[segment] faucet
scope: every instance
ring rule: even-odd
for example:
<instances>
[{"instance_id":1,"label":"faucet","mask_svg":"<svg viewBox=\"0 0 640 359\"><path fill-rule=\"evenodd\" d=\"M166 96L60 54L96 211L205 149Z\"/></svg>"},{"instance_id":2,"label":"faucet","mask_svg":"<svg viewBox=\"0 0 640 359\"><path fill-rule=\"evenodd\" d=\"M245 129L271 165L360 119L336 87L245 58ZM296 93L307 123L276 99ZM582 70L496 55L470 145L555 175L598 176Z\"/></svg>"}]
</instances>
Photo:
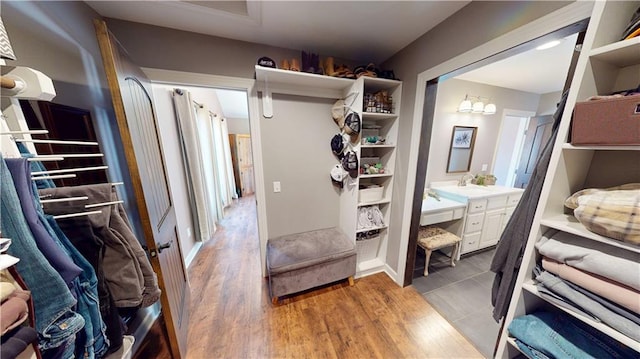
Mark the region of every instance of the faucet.
<instances>
[{"instance_id":1,"label":"faucet","mask_svg":"<svg viewBox=\"0 0 640 359\"><path fill-rule=\"evenodd\" d=\"M466 186L467 184L467 179L473 179L474 177L473 175L468 173L462 176L458 183L458 186Z\"/></svg>"}]
</instances>

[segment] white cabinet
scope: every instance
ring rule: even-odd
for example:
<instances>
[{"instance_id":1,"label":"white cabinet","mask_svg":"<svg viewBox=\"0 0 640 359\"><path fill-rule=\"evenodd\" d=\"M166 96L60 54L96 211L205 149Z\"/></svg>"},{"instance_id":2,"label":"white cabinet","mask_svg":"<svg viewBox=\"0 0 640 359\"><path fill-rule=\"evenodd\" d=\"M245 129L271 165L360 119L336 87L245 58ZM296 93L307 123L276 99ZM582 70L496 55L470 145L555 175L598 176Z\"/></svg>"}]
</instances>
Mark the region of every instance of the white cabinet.
<instances>
[{"instance_id":1,"label":"white cabinet","mask_svg":"<svg viewBox=\"0 0 640 359\"><path fill-rule=\"evenodd\" d=\"M462 235L463 240L460 255L495 245L499 240L508 219L507 214L512 214L522 194L522 190L518 189L512 189L513 193L503 191L499 194L479 199L472 199L468 201L464 227Z\"/></svg>"},{"instance_id":2,"label":"white cabinet","mask_svg":"<svg viewBox=\"0 0 640 359\"><path fill-rule=\"evenodd\" d=\"M622 41L618 40L631 16L640 6L639 1L599 1L594 3L594 8L568 96L565 110L558 128L558 134L530 234L525 248L524 255L498 345L497 358L511 358L520 355L516 345L508 336L507 328L513 319L542 308L565 312L592 327L603 336L608 336L639 352L640 358L640 343L603 324L547 301L538 293L531 274L539 256L534 245L547 230L557 230L582 237L586 246L591 241L598 241L640 254L640 247L613 240L590 232L565 210L564 202L567 197L584 188L603 188L640 181L640 146L574 146L570 144L570 132L573 109L577 101L585 101L589 96L609 94L613 92L636 88L640 79L640 37Z\"/></svg>"}]
</instances>

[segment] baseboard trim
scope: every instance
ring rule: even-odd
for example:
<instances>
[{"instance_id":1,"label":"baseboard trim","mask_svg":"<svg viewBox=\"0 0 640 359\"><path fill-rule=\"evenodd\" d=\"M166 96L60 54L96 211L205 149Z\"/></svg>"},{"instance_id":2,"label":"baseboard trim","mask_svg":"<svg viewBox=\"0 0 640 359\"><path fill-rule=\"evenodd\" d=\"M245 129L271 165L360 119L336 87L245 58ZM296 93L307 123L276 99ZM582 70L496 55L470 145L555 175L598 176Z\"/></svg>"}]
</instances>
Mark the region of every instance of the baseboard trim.
<instances>
[{"instance_id":1,"label":"baseboard trim","mask_svg":"<svg viewBox=\"0 0 640 359\"><path fill-rule=\"evenodd\" d=\"M200 250L203 244L203 242L196 242L194 246L191 250L190 252L187 256L185 260L185 265L188 269Z\"/></svg>"}]
</instances>

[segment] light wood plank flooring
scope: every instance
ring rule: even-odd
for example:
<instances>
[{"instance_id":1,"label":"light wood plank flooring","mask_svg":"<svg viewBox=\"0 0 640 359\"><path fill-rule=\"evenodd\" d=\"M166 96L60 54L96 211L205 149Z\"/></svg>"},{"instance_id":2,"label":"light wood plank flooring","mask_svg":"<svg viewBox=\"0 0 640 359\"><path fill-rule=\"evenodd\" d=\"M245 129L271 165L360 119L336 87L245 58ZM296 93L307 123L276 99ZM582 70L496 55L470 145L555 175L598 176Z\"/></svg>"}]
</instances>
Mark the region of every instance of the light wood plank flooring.
<instances>
[{"instance_id":1,"label":"light wood plank flooring","mask_svg":"<svg viewBox=\"0 0 640 359\"><path fill-rule=\"evenodd\" d=\"M188 358L482 358L481 354L411 287L403 288L398 286L384 273L357 279L354 287L349 287L346 280L339 283L282 300L279 306L272 306L268 293L267 280L261 276L254 196L239 200L231 207L213 239L204 245L189 269L192 295Z\"/></svg>"}]
</instances>

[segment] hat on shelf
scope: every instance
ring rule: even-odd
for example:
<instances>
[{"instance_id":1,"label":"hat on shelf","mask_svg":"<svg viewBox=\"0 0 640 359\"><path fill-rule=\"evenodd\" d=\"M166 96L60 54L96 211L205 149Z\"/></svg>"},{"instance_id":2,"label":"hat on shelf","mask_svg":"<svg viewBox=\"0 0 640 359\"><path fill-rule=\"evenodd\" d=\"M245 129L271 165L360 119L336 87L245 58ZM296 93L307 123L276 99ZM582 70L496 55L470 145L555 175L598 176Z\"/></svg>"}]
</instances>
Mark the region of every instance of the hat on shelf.
<instances>
[{"instance_id":1,"label":"hat on shelf","mask_svg":"<svg viewBox=\"0 0 640 359\"><path fill-rule=\"evenodd\" d=\"M345 111L346 107L345 105L345 101L341 99L338 99L334 104L331 111L333 119L341 130L343 129L345 121Z\"/></svg>"},{"instance_id":2,"label":"hat on shelf","mask_svg":"<svg viewBox=\"0 0 640 359\"><path fill-rule=\"evenodd\" d=\"M361 123L360 116L355 112L350 112L345 119L345 124L344 128L345 132L351 136L351 142L357 142L361 128Z\"/></svg>"},{"instance_id":3,"label":"hat on shelf","mask_svg":"<svg viewBox=\"0 0 640 359\"><path fill-rule=\"evenodd\" d=\"M359 169L358 163L358 159L356 153L352 151L347 151L341 159L341 163L344 170L347 171L352 178L357 178Z\"/></svg>"},{"instance_id":4,"label":"hat on shelf","mask_svg":"<svg viewBox=\"0 0 640 359\"><path fill-rule=\"evenodd\" d=\"M337 134L332 137L331 142L331 147L333 154L339 158L340 159L342 158L344 154L343 153L346 146L345 140L342 134Z\"/></svg>"},{"instance_id":5,"label":"hat on shelf","mask_svg":"<svg viewBox=\"0 0 640 359\"><path fill-rule=\"evenodd\" d=\"M264 67L276 68L276 64L275 61L268 57L265 56L258 59L257 64Z\"/></svg>"},{"instance_id":6,"label":"hat on shelf","mask_svg":"<svg viewBox=\"0 0 640 359\"><path fill-rule=\"evenodd\" d=\"M348 176L348 172L345 171L340 164L335 164L330 173L330 176L333 184L341 188L343 188L344 180Z\"/></svg>"}]
</instances>

